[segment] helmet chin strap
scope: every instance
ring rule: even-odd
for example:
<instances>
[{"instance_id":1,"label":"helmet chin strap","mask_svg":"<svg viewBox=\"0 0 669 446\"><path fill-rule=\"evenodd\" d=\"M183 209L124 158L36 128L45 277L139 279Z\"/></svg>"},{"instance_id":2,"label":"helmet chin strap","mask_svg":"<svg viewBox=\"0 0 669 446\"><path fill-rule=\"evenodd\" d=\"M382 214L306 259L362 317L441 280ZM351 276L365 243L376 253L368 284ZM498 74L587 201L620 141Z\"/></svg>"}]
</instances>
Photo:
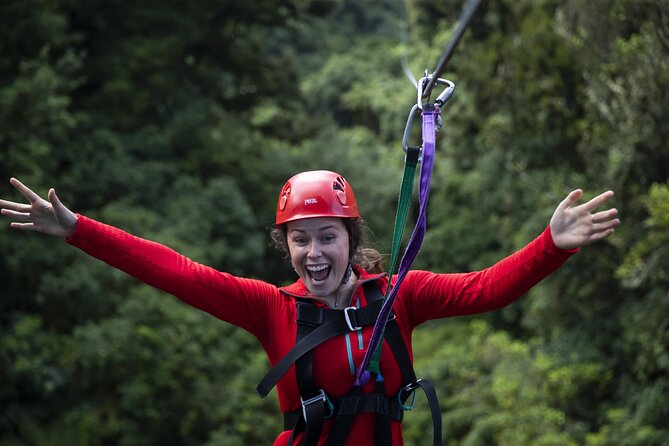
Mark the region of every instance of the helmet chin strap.
<instances>
[{"instance_id":1,"label":"helmet chin strap","mask_svg":"<svg viewBox=\"0 0 669 446\"><path fill-rule=\"evenodd\" d=\"M334 307L336 310L339 297L339 294L342 289L343 286L347 283L350 278L352 274L352 256L349 257L349 262L345 273L340 284L339 285L335 293L335 298Z\"/></svg>"},{"instance_id":2,"label":"helmet chin strap","mask_svg":"<svg viewBox=\"0 0 669 446\"><path fill-rule=\"evenodd\" d=\"M345 273L342 279L341 284L342 285L346 284L350 278L352 274L352 260L350 259Z\"/></svg>"}]
</instances>

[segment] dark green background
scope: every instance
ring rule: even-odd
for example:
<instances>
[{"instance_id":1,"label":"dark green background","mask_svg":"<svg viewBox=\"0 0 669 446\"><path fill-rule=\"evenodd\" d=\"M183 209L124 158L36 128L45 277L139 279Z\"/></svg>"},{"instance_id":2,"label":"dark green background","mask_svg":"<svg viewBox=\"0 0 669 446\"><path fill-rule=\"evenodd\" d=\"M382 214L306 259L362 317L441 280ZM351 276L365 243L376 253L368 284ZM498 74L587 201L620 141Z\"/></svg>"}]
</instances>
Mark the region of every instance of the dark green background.
<instances>
[{"instance_id":1,"label":"dark green background","mask_svg":"<svg viewBox=\"0 0 669 446\"><path fill-rule=\"evenodd\" d=\"M472 24L443 76L456 82L456 93L445 111L434 174L427 237L415 267L445 272L469 271L486 267L536 237L547 225L553 210L572 188L583 187L587 198L613 188L623 224L609 240L586 247L555 274L508 308L476 317L430 322L415 333L416 368L438 385L443 411L445 444L471 446L657 446L669 444L669 109L669 2L636 0L488 1ZM387 254L402 166L401 133L416 93L401 71L402 56L416 75L433 68L454 29L463 2L322 0L196 1L4 0L0 5L0 197L19 200L7 180L14 175L43 195L54 186L63 202L76 211L168 245L198 261L237 274L283 284L293 280L289 266L269 245L267 234L280 187L289 176L304 169L326 168L339 171L352 181L377 248ZM54 238L9 230L7 219L0 229L0 445L36 445L269 445L282 425L274 396L262 402L253 390L269 363L252 337L101 264ZM431 445L431 425L425 402L420 400L404 422L406 445Z\"/></svg>"}]
</instances>

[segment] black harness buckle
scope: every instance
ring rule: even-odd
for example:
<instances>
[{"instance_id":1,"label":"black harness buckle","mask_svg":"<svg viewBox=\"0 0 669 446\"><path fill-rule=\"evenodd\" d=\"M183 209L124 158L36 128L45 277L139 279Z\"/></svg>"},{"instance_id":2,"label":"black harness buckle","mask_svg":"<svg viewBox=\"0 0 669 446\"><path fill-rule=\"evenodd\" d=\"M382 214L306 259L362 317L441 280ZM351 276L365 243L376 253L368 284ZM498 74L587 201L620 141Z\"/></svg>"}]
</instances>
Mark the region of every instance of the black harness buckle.
<instances>
[{"instance_id":1,"label":"black harness buckle","mask_svg":"<svg viewBox=\"0 0 669 446\"><path fill-rule=\"evenodd\" d=\"M349 312L351 309L353 312L353 316L355 316L356 307L350 306L351 307L346 307L344 310L344 314L346 323L350 331L358 331L362 329L363 327L359 325L357 325L357 316L355 319L355 326L353 321L352 320L351 315Z\"/></svg>"},{"instance_id":2,"label":"black harness buckle","mask_svg":"<svg viewBox=\"0 0 669 446\"><path fill-rule=\"evenodd\" d=\"M322 402L327 408L328 413L323 417L327 419L331 417L334 413L334 406L323 390L324 389L319 389L319 393L315 396L306 400L300 397L302 409L302 411L305 421L308 421L307 414L307 407L312 404Z\"/></svg>"}]
</instances>

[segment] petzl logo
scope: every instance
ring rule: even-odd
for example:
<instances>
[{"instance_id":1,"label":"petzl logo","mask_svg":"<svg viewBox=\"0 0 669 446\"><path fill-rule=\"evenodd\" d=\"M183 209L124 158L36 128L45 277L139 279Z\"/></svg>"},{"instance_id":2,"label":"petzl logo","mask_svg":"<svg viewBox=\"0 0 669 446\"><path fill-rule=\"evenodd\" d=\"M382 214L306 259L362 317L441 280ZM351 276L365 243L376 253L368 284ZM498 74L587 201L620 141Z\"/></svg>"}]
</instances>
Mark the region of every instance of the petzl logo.
<instances>
[{"instance_id":1,"label":"petzl logo","mask_svg":"<svg viewBox=\"0 0 669 446\"><path fill-rule=\"evenodd\" d=\"M315 198L309 198L304 200L304 205L318 204L318 200Z\"/></svg>"}]
</instances>

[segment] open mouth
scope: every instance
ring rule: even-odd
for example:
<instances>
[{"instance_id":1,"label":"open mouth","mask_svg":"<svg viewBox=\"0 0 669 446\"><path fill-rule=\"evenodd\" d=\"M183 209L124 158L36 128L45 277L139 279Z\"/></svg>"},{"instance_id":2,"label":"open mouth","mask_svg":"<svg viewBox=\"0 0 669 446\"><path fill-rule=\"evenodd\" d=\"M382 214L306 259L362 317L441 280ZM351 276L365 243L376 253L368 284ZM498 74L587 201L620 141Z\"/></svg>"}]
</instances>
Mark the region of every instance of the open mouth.
<instances>
[{"instance_id":1,"label":"open mouth","mask_svg":"<svg viewBox=\"0 0 669 446\"><path fill-rule=\"evenodd\" d=\"M331 266L327 265L315 265L311 266L307 266L306 269L312 282L317 283L325 281L328 277L331 271Z\"/></svg>"}]
</instances>

